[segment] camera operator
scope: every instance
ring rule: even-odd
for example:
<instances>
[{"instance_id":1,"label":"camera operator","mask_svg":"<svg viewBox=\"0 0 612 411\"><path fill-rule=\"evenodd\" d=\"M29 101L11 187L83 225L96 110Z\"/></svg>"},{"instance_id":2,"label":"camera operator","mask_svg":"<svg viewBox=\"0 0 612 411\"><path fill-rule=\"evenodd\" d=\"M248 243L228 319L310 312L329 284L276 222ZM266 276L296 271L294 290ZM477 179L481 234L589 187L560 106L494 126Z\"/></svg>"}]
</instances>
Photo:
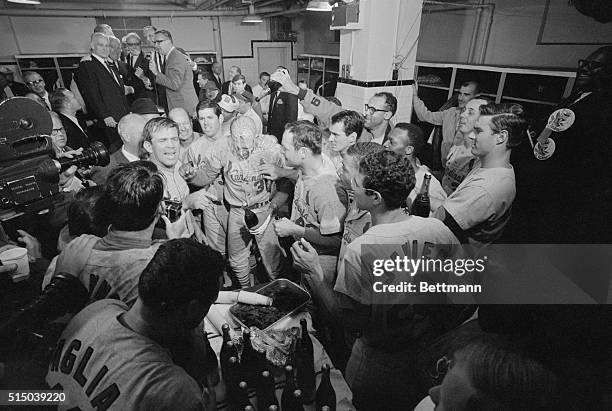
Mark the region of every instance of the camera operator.
<instances>
[{"instance_id":1,"label":"camera operator","mask_svg":"<svg viewBox=\"0 0 612 411\"><path fill-rule=\"evenodd\" d=\"M105 236L91 244L92 250L84 268L77 274L81 282L89 292L89 303L104 298L116 298L130 305L136 300L138 278L143 268L150 260L161 243L152 241L153 230L161 214L161 206L164 190L164 181L155 164L147 161L139 161L126 164L117 165L109 175L100 207L108 213L109 229ZM165 215L161 216L166 224L166 234L168 238L181 238L186 230L186 219L189 213L185 213L172 224ZM61 253L59 258L76 258L87 251L68 248ZM52 277L55 268L52 263L45 277Z\"/></svg>"},{"instance_id":2,"label":"camera operator","mask_svg":"<svg viewBox=\"0 0 612 411\"><path fill-rule=\"evenodd\" d=\"M123 302L106 299L93 303L75 316L64 331L53 354L46 380L51 388L63 390L66 394L66 402L62 404L62 409L142 409L146 410L159 409L209 410L216 409L213 385L216 381L210 381L210 373L216 374L217 364L216 357L199 325L217 297L223 264L221 254L191 239L169 240L160 246L150 262L138 276L138 297L131 309ZM78 275L86 261L60 257L56 271Z\"/></svg>"}]
</instances>

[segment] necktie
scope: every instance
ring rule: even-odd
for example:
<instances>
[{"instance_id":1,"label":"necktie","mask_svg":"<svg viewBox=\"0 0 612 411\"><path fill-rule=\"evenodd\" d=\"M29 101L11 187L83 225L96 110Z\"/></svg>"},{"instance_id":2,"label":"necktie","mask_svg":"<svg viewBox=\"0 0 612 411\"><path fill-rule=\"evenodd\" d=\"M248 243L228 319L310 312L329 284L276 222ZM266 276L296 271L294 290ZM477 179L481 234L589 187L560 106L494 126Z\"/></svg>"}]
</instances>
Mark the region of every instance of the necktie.
<instances>
[{"instance_id":1,"label":"necktie","mask_svg":"<svg viewBox=\"0 0 612 411\"><path fill-rule=\"evenodd\" d=\"M114 70L112 69L115 68L114 63L111 63L107 61L106 62L107 67L115 81L119 84L119 82Z\"/></svg>"}]
</instances>

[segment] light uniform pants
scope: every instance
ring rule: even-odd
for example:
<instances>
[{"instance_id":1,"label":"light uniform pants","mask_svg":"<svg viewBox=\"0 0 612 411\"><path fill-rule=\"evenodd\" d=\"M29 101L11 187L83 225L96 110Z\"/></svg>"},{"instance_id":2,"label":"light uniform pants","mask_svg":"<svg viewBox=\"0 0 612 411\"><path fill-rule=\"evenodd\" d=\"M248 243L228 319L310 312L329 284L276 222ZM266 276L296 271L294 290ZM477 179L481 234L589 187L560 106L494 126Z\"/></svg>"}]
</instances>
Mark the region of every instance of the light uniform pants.
<instances>
[{"instance_id":1,"label":"light uniform pants","mask_svg":"<svg viewBox=\"0 0 612 411\"><path fill-rule=\"evenodd\" d=\"M210 247L219 252L224 256L226 256L226 244L227 230L228 212L226 208L223 204L218 205L211 202L208 202L203 210L203 220L205 235L207 241Z\"/></svg>"},{"instance_id":2,"label":"light uniform pants","mask_svg":"<svg viewBox=\"0 0 612 411\"><path fill-rule=\"evenodd\" d=\"M284 257L276 234L274 230L273 221L271 221L264 232L259 235L252 235L248 230L244 221L244 211L241 207L230 207L227 229L227 240L228 258L230 266L238 279L242 288L248 287L252 284L250 273L250 268L249 259L252 239L255 238L258 247L261 255L264 266L271 279L277 278L281 273L282 260ZM266 206L259 209L252 210L257 216L260 222L264 222L268 215L268 207Z\"/></svg>"}]
</instances>

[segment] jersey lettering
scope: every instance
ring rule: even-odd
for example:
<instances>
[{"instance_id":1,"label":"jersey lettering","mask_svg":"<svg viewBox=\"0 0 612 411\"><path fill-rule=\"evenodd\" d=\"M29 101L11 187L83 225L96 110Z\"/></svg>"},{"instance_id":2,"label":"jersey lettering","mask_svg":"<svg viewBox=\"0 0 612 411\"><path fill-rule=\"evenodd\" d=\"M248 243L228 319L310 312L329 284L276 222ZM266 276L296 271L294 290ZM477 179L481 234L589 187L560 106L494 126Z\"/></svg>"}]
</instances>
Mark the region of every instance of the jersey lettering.
<instances>
[{"instance_id":1,"label":"jersey lettering","mask_svg":"<svg viewBox=\"0 0 612 411\"><path fill-rule=\"evenodd\" d=\"M101 282L99 276L94 274L90 274L90 282L89 291L90 299L94 301L100 300L105 298L109 298L110 292L114 292L111 287L106 280L102 279Z\"/></svg>"},{"instance_id":2,"label":"jersey lettering","mask_svg":"<svg viewBox=\"0 0 612 411\"><path fill-rule=\"evenodd\" d=\"M88 379L84 372L94 353L94 349L89 346L84 351L80 351L82 344L81 340L75 339L68 345L63 355L59 364L59 369L63 374L70 375L74 369L73 379L82 389L86 386ZM115 401L119 397L120 393L119 387L116 383L112 383L94 397L90 402L92 407L100 411L107 410ZM97 372L85 390L85 395L89 397L93 393L109 370L107 366L103 365ZM62 348L65 344L64 340L59 341L50 367L52 371L57 371L59 358ZM54 388L58 387L63 388L60 384L56 384ZM75 363L77 365L75 370Z\"/></svg>"},{"instance_id":3,"label":"jersey lettering","mask_svg":"<svg viewBox=\"0 0 612 411\"><path fill-rule=\"evenodd\" d=\"M50 371L58 371L58 368L61 356L65 343L65 339L60 339L57 344L55 351L54 351L50 365Z\"/></svg>"}]
</instances>

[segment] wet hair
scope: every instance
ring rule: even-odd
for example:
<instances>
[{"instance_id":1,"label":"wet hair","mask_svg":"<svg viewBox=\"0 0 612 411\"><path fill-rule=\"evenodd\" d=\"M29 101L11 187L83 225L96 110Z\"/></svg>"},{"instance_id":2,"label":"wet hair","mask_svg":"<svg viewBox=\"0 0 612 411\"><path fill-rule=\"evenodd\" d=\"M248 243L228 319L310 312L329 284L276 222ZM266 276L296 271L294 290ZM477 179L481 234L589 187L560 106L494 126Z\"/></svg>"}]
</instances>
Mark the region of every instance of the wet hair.
<instances>
[{"instance_id":1,"label":"wet hair","mask_svg":"<svg viewBox=\"0 0 612 411\"><path fill-rule=\"evenodd\" d=\"M425 143L424 138L423 132L420 127L414 124L402 122L396 124L395 127L406 132L409 140L409 145L413 147L415 157L418 157Z\"/></svg>"},{"instance_id":2,"label":"wet hair","mask_svg":"<svg viewBox=\"0 0 612 411\"><path fill-rule=\"evenodd\" d=\"M270 73L264 71L260 73L259 76L260 79L265 76L266 76L270 77Z\"/></svg>"},{"instance_id":3,"label":"wet hair","mask_svg":"<svg viewBox=\"0 0 612 411\"><path fill-rule=\"evenodd\" d=\"M359 138L362 133L365 119L361 114L355 111L351 110L344 110L334 114L331 118L331 124L342 123L344 127L344 131L347 136L354 132L356 133L356 137Z\"/></svg>"},{"instance_id":4,"label":"wet hair","mask_svg":"<svg viewBox=\"0 0 612 411\"><path fill-rule=\"evenodd\" d=\"M301 120L286 124L285 130L293 134L293 145L296 150L303 147L310 149L315 156L321 154L322 146L322 133L319 127L307 120Z\"/></svg>"},{"instance_id":5,"label":"wet hair","mask_svg":"<svg viewBox=\"0 0 612 411\"><path fill-rule=\"evenodd\" d=\"M172 129L176 129L179 134L179 128L177 123L170 119L165 117L155 117L148 121L145 126L143 132L143 141L147 141L152 142L152 136L161 130Z\"/></svg>"},{"instance_id":6,"label":"wet hair","mask_svg":"<svg viewBox=\"0 0 612 411\"><path fill-rule=\"evenodd\" d=\"M360 173L364 175L363 186L367 189L374 190L380 193L387 209L394 210L405 206L407 197L415 185L415 172L407 157L387 150L384 150L379 152L371 153L360 160L359 167Z\"/></svg>"},{"instance_id":7,"label":"wet hair","mask_svg":"<svg viewBox=\"0 0 612 411\"><path fill-rule=\"evenodd\" d=\"M74 238L83 234L93 234L99 237L106 235L109 222L109 217L104 210L100 201L104 197L105 191L104 186L92 186L84 189L78 192L68 208L68 228L69 234Z\"/></svg>"},{"instance_id":8,"label":"wet hair","mask_svg":"<svg viewBox=\"0 0 612 411\"><path fill-rule=\"evenodd\" d=\"M338 106L342 107L342 105L341 101L337 98L333 96L329 96L331 97L325 97L328 101L337 105Z\"/></svg>"},{"instance_id":9,"label":"wet hair","mask_svg":"<svg viewBox=\"0 0 612 411\"><path fill-rule=\"evenodd\" d=\"M396 113L397 109L397 100L395 96L391 93L387 92L379 92L373 95L373 97L381 97L385 99L385 105L386 103L388 110L392 113L392 117Z\"/></svg>"},{"instance_id":10,"label":"wet hair","mask_svg":"<svg viewBox=\"0 0 612 411\"><path fill-rule=\"evenodd\" d=\"M156 312L171 312L194 300L209 305L216 300L219 290L219 281L224 265L222 255L208 246L189 238L168 240L160 246L151 260L141 274L138 286L139 297L145 306Z\"/></svg>"},{"instance_id":11,"label":"wet hair","mask_svg":"<svg viewBox=\"0 0 612 411\"><path fill-rule=\"evenodd\" d=\"M217 117L218 116L222 114L222 110L221 109L217 103L211 100L207 99L203 99L203 100L199 102L196 108L196 113L199 113L199 111L210 108L214 110L214 111Z\"/></svg>"},{"instance_id":12,"label":"wet hair","mask_svg":"<svg viewBox=\"0 0 612 411\"><path fill-rule=\"evenodd\" d=\"M492 116L490 122L492 131L498 133L505 129L508 133L508 139L506 145L507 148L512 149L520 144L526 130L527 124L524 115L523 107L519 104L511 103L503 103L499 104L489 104L480 106L480 116Z\"/></svg>"},{"instance_id":13,"label":"wet hair","mask_svg":"<svg viewBox=\"0 0 612 411\"><path fill-rule=\"evenodd\" d=\"M237 74L232 78L232 82L236 82L240 80L243 80L246 84L246 78L245 76L241 74Z\"/></svg>"},{"instance_id":14,"label":"wet hair","mask_svg":"<svg viewBox=\"0 0 612 411\"><path fill-rule=\"evenodd\" d=\"M103 204L109 216L109 221L115 229L123 231L140 231L151 225L155 219L164 193L164 181L154 163L147 161L138 161L125 164L118 164L110 173L106 183Z\"/></svg>"},{"instance_id":15,"label":"wet hair","mask_svg":"<svg viewBox=\"0 0 612 411\"><path fill-rule=\"evenodd\" d=\"M454 361L464 367L470 384L476 392L468 401L466 409L477 411L494 410L504 411L523 410L536 410L541 411L558 409L559 387L559 380L557 376L538 362L530 358L501 338L491 335L483 335L473 339L465 346L454 353Z\"/></svg>"}]
</instances>

